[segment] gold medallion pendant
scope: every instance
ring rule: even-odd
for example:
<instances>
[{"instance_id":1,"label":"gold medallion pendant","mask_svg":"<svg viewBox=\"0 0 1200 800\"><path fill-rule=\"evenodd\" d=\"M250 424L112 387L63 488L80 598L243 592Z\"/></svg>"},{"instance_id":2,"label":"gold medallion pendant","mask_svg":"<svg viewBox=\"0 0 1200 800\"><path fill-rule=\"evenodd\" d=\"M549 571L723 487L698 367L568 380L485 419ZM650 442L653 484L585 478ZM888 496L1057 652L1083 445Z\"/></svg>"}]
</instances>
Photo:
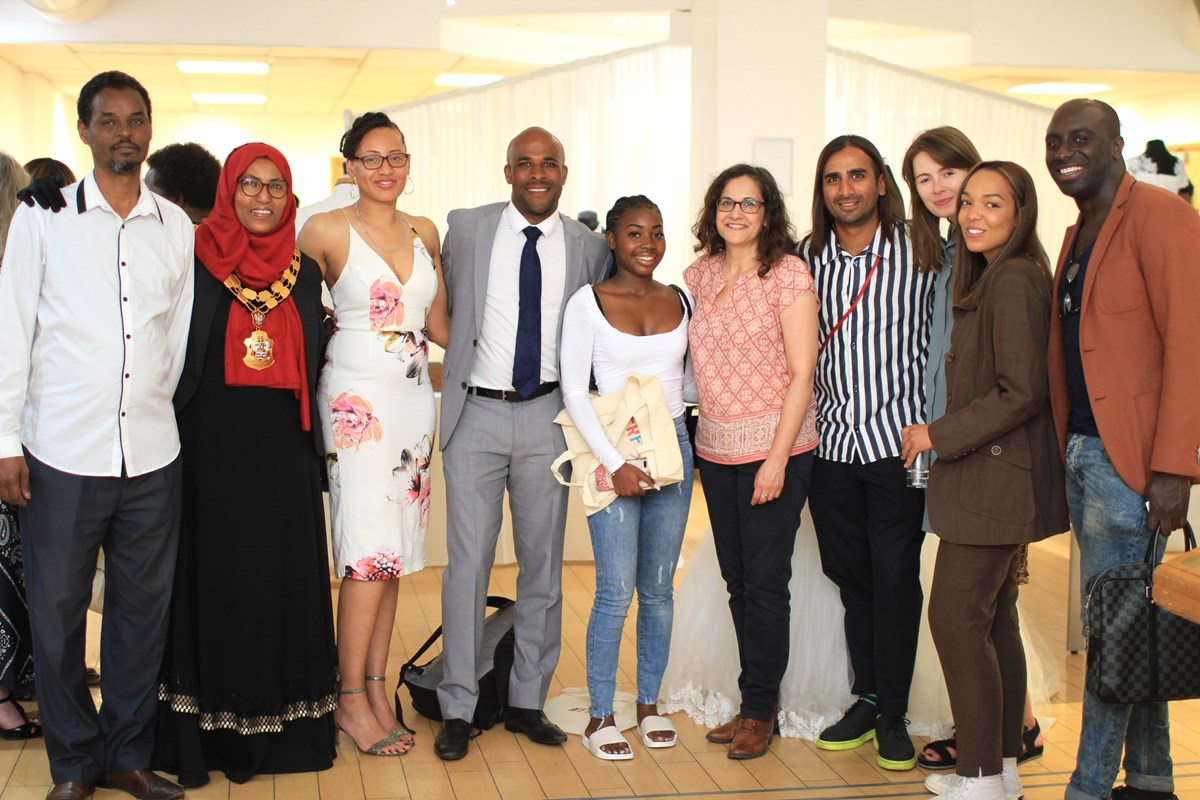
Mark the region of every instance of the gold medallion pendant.
<instances>
[{"instance_id":1,"label":"gold medallion pendant","mask_svg":"<svg viewBox=\"0 0 1200 800\"><path fill-rule=\"evenodd\" d=\"M267 289L256 291L243 286L236 273L231 273L223 283L250 314L255 330L244 341L246 352L242 363L255 370L263 370L275 365L275 341L262 329L267 313L288 298L295 284L301 262L301 252L296 248L289 268Z\"/></svg>"},{"instance_id":2,"label":"gold medallion pendant","mask_svg":"<svg viewBox=\"0 0 1200 800\"><path fill-rule=\"evenodd\" d=\"M275 363L274 352L274 342L266 332L260 328L266 316L260 312L252 312L252 319L256 327L249 337L244 340L247 352L242 361L249 367L256 370L267 369Z\"/></svg>"}]
</instances>

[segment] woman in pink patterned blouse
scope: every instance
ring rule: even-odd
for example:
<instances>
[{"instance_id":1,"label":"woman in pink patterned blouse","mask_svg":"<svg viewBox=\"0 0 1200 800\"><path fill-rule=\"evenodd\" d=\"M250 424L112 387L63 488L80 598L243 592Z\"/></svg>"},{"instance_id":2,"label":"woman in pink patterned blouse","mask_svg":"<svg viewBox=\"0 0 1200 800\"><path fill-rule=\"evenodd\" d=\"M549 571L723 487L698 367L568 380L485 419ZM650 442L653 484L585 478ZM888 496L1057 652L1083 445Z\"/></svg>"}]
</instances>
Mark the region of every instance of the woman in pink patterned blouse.
<instances>
[{"instance_id":1,"label":"woman in pink patterned blouse","mask_svg":"<svg viewBox=\"0 0 1200 800\"><path fill-rule=\"evenodd\" d=\"M732 721L709 732L709 741L731 744L729 758L753 759L765 754L775 727L779 689L788 662L790 602L788 589L794 544L808 490L813 454L817 444L813 378L818 349L817 302L808 268L795 254L796 243L781 192L768 170L740 163L725 170L711 183L694 229L700 258L685 271L685 280L697 303L689 338L700 402L696 451L721 571L727 585L742 670L738 682L742 697L740 712Z\"/></svg>"}]
</instances>

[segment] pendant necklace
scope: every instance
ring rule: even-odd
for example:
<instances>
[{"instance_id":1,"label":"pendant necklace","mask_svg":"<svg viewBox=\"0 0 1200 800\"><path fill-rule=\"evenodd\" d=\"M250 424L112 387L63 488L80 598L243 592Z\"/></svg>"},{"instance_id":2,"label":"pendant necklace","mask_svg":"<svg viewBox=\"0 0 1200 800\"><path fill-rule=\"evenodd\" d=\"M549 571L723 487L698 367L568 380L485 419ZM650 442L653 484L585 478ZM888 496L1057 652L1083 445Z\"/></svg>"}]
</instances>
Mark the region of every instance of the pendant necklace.
<instances>
[{"instance_id":1,"label":"pendant necklace","mask_svg":"<svg viewBox=\"0 0 1200 800\"><path fill-rule=\"evenodd\" d=\"M288 298L296 282L301 263L301 254L297 247L288 269L268 288L257 291L244 286L236 274L232 272L223 282L233 295L246 309L255 328L247 338L242 341L247 350L242 362L249 368L260 371L273 366L276 359L275 342L263 328L268 313Z\"/></svg>"},{"instance_id":2,"label":"pendant necklace","mask_svg":"<svg viewBox=\"0 0 1200 800\"><path fill-rule=\"evenodd\" d=\"M404 248L404 243L394 248L383 248L375 241L359 210L359 204L357 201L354 205L357 216L371 246L378 252L387 254L398 252ZM403 217L397 209L396 214L397 219L403 221ZM402 229L402 239L403 237L403 227Z\"/></svg>"}]
</instances>

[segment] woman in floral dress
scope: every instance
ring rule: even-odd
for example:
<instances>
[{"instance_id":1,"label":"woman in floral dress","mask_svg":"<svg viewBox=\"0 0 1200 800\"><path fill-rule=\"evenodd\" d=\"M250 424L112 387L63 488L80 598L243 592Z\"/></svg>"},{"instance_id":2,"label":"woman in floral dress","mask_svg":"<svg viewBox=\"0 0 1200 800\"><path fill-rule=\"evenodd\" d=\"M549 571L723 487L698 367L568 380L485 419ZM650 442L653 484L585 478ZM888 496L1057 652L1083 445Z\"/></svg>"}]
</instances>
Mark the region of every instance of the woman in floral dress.
<instances>
[{"instance_id":1,"label":"woman in floral dress","mask_svg":"<svg viewBox=\"0 0 1200 800\"><path fill-rule=\"evenodd\" d=\"M385 686L385 671L397 604L397 578L425 567L424 541L429 517L429 465L437 416L427 368L427 338L444 345L448 325L445 296L440 275L438 233L431 220L398 212L396 203L406 184L410 163L404 136L387 116L376 111L357 118L342 140L342 151L360 196L352 206L312 217L300 235L301 246L321 264L335 307L337 330L330 340L317 394L326 445L335 568L341 579L337 626L341 693L335 719L362 750L382 755L395 755L411 747L411 735L395 717Z\"/></svg>"}]
</instances>

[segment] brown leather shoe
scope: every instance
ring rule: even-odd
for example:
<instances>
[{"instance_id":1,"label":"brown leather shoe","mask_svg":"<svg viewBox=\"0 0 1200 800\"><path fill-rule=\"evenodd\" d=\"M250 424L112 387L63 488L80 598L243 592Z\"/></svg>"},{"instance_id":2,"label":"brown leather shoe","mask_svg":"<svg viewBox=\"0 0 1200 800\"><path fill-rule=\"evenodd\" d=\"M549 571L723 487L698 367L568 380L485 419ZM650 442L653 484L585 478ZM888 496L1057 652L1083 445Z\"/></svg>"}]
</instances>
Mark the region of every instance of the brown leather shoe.
<instances>
[{"instance_id":1,"label":"brown leather shoe","mask_svg":"<svg viewBox=\"0 0 1200 800\"><path fill-rule=\"evenodd\" d=\"M184 796L184 790L178 785L148 769L140 769L129 772L103 774L97 783L98 787L121 790L141 800L176 800Z\"/></svg>"},{"instance_id":2,"label":"brown leather shoe","mask_svg":"<svg viewBox=\"0 0 1200 800\"><path fill-rule=\"evenodd\" d=\"M93 794L94 786L90 783L83 781L70 781L56 784L52 787L46 796L46 800L83 800Z\"/></svg>"},{"instance_id":3,"label":"brown leather shoe","mask_svg":"<svg viewBox=\"0 0 1200 800\"><path fill-rule=\"evenodd\" d=\"M728 757L737 760L743 760L757 758L765 754L773 736L774 726L774 720L759 720L743 718L733 738L732 744L728 752Z\"/></svg>"},{"instance_id":4,"label":"brown leather shoe","mask_svg":"<svg viewBox=\"0 0 1200 800\"><path fill-rule=\"evenodd\" d=\"M736 715L727 723L717 727L709 731L706 735L706 740L710 742L721 744L730 744L733 740L741 721L741 715Z\"/></svg>"}]
</instances>

